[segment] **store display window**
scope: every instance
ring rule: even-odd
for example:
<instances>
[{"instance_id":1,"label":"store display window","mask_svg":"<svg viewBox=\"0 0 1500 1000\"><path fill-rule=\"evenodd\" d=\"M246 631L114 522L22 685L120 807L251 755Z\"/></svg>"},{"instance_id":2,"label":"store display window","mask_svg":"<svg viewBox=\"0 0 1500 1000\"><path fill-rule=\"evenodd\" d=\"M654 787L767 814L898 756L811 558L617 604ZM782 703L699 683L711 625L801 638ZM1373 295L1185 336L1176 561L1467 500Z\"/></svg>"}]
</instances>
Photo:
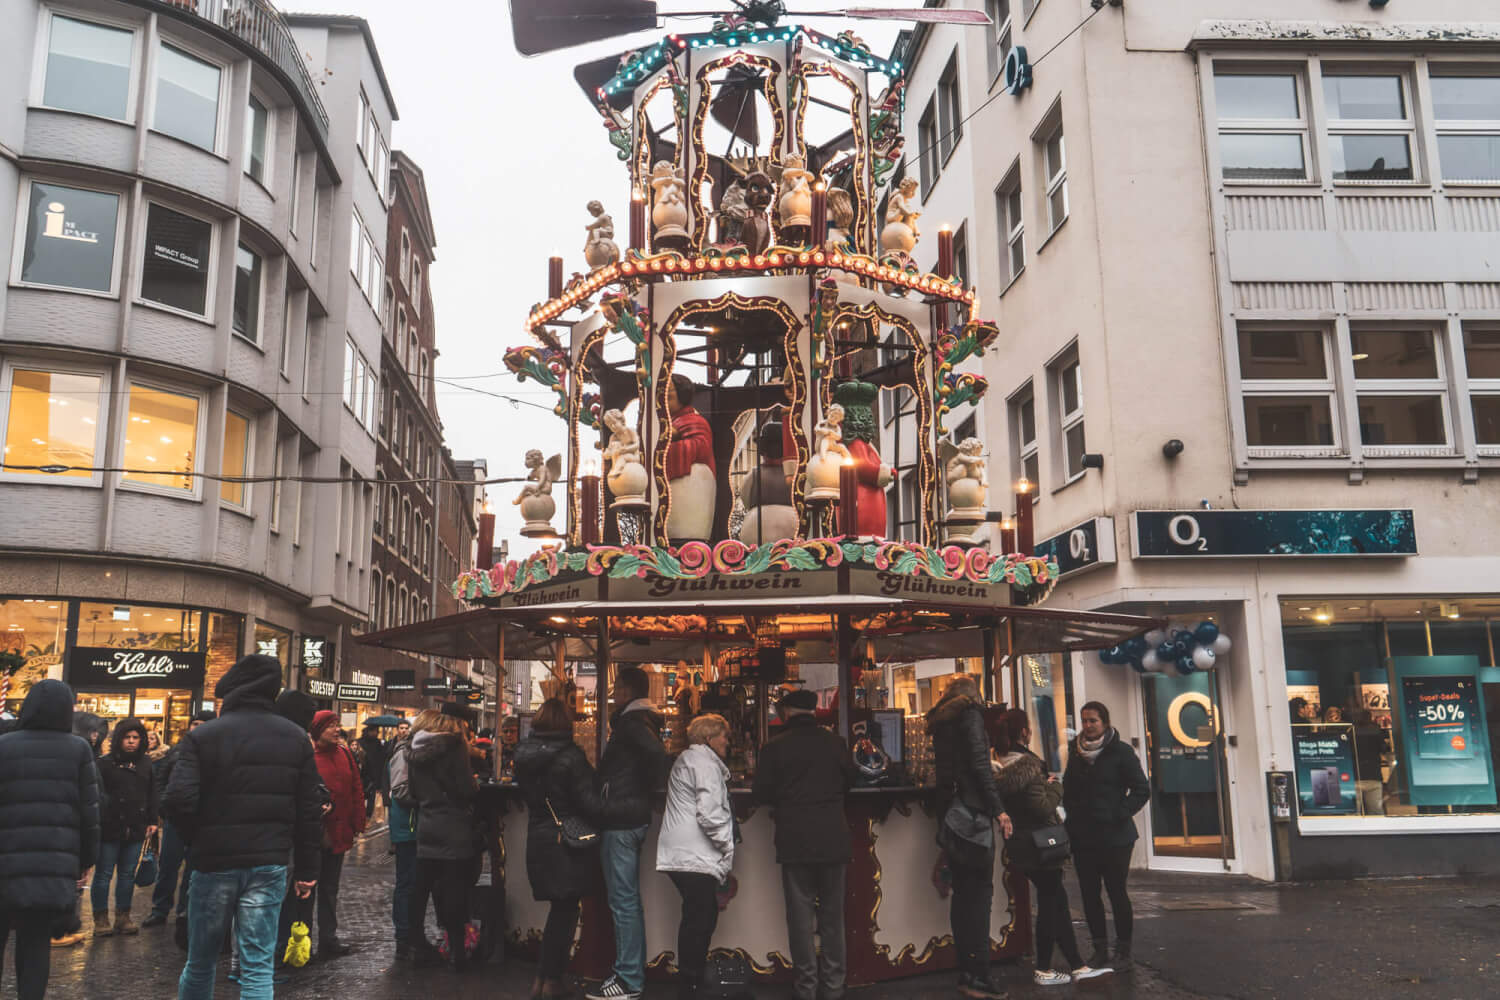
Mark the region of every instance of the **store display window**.
<instances>
[{"instance_id":1,"label":"store display window","mask_svg":"<svg viewBox=\"0 0 1500 1000\"><path fill-rule=\"evenodd\" d=\"M5 691L0 706L16 713L33 683L43 679L61 677L68 602L56 599L11 598L0 600L0 652L21 658L19 663L8 657L9 665L1 676Z\"/></svg>"},{"instance_id":2,"label":"store display window","mask_svg":"<svg viewBox=\"0 0 1500 1000\"><path fill-rule=\"evenodd\" d=\"M1404 816L1497 812L1496 761L1500 759L1500 674L1494 660L1495 624L1484 616L1497 602L1478 599L1397 598L1372 600L1325 598L1282 601L1289 726L1299 811L1302 818Z\"/></svg>"},{"instance_id":3,"label":"store display window","mask_svg":"<svg viewBox=\"0 0 1500 1000\"><path fill-rule=\"evenodd\" d=\"M285 629L266 622L257 621L254 632L254 652L277 659L282 665L283 686L291 686L291 670L293 643L293 634L291 630Z\"/></svg>"}]
</instances>

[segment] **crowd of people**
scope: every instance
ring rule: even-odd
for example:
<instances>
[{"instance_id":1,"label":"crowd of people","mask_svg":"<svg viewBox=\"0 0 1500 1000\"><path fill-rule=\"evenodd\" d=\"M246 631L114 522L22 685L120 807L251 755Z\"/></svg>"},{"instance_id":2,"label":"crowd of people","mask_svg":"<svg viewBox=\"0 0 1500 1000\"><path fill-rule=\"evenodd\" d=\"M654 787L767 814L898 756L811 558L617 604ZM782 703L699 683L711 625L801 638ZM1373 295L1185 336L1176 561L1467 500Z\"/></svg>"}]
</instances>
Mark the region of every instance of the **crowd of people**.
<instances>
[{"instance_id":1,"label":"crowd of people","mask_svg":"<svg viewBox=\"0 0 1500 1000\"><path fill-rule=\"evenodd\" d=\"M245 1000L270 998L276 983L307 960L316 927L317 957L331 961L351 951L338 935L339 891L345 857L384 798L394 861L391 913L397 960L471 969L478 948L468 914L487 836L476 805L488 752L460 706L423 711L385 740L372 728L356 741L304 694L282 689L280 663L256 654L240 660L214 688L221 710L199 712L175 746L153 749L144 724L122 719L107 736L98 717L74 712L72 690L53 679L32 686L11 732L0 736L0 953L13 935L18 997L33 1000L45 995L50 950L84 940L79 903L89 886L93 938L141 934L130 913L136 885L153 887L147 928L164 926L176 909L176 938L187 953L179 981L180 1000L208 999L223 950ZM678 1000L698 1000L710 983L710 948L739 836L730 794L729 722L712 712L691 718L681 752L669 755L644 671L625 666L610 691L610 736L596 771L574 738L574 718L563 699L545 701L513 752L514 774L526 807L525 872L534 899L549 904L531 997L562 998L583 899L602 894L611 912L615 946L611 972L589 1000L636 1000L644 993L647 956L640 876L651 818L665 788L665 805L652 865L671 880L680 898L675 985ZM1130 965L1133 922L1126 882L1137 831L1133 819L1150 795L1136 752L1117 736L1103 704L1088 702L1061 781L1030 749L1030 722L1022 710L988 714L973 678L960 677L927 716L937 777L937 838L946 868L960 994L979 999L1005 996L990 970L993 881L998 850L1030 882L1036 902L1034 982L1046 986L1090 980ZM844 910L851 846L844 803L857 775L845 741L816 721L817 695L796 689L777 702L778 734L761 748L750 797L772 810L796 1000L841 1000L846 990ZM1074 933L1063 872L1072 860L1093 945L1085 959ZM443 933L435 945L425 932L429 904ZM1108 942L1104 896L1113 914L1115 945Z\"/></svg>"}]
</instances>

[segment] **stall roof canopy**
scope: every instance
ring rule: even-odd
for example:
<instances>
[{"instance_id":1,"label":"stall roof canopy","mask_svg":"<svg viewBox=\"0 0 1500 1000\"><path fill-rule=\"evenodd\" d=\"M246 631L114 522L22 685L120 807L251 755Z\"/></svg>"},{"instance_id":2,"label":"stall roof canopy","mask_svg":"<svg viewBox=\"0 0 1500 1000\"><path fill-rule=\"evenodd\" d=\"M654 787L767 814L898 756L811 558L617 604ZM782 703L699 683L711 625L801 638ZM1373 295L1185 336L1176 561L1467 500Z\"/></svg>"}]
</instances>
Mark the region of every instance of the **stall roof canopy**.
<instances>
[{"instance_id":1,"label":"stall roof canopy","mask_svg":"<svg viewBox=\"0 0 1500 1000\"><path fill-rule=\"evenodd\" d=\"M817 620L835 613L847 613L856 632L878 639L889 653L907 659L982 655L986 629L1001 629L1015 654L1103 649L1160 626L1160 621L1140 616L1027 607L979 608L922 603L865 595L828 595L800 598L792 608L785 599L739 600L732 602L558 602L522 608L483 608L368 634L356 640L362 644L445 658L495 660L502 653L507 660L553 659L559 639L565 642L568 659L593 660L602 620L607 623L613 660L628 662L666 662L700 656L704 642L711 640L732 644L749 639L751 619L777 618L783 638L795 642L804 661L817 662L831 655L831 629Z\"/></svg>"}]
</instances>

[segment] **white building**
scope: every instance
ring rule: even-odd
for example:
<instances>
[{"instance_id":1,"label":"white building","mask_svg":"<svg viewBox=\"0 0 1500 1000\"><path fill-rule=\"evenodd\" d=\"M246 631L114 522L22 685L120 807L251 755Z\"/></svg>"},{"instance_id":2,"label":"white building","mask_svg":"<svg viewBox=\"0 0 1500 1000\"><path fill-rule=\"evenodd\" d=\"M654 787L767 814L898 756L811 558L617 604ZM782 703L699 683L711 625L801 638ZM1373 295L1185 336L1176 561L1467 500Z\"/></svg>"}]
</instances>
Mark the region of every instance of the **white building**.
<instances>
[{"instance_id":1,"label":"white building","mask_svg":"<svg viewBox=\"0 0 1500 1000\"><path fill-rule=\"evenodd\" d=\"M1057 606L1154 614L1188 630L1210 619L1235 645L1210 674L1144 676L1093 656L1022 670L1039 740L1055 746L1085 700L1100 699L1149 765L1155 800L1138 818L1144 838L1137 865L1276 877L1498 869L1494 751L1500 702L1491 619L1500 607L1496 469L1500 467L1500 8L1476 0L1376 3L1353 0L1168 0L1095 8L1086 0L987 0L995 29L934 28L907 40L906 172L922 177L924 233L954 226L961 271L977 284L1002 337L980 366L990 385L977 425L990 457L992 508L1014 510L1003 485L1024 475L1038 485L1034 510L1038 548L1058 555L1066 574L1049 601ZM1291 819L1273 820L1267 772L1293 772ZM930 266L937 242L927 238L916 252Z\"/></svg>"}]
</instances>

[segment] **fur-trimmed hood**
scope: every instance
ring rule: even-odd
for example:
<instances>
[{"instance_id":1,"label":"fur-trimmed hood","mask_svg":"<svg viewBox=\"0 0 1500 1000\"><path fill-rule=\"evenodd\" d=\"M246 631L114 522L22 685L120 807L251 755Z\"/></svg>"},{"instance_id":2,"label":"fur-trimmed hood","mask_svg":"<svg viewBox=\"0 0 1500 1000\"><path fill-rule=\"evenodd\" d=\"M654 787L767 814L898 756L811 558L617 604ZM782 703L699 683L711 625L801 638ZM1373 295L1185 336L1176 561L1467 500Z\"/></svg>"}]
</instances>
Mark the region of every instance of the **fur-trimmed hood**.
<instances>
[{"instance_id":1,"label":"fur-trimmed hood","mask_svg":"<svg viewBox=\"0 0 1500 1000\"><path fill-rule=\"evenodd\" d=\"M1036 782L1044 782L1047 776L1040 759L1030 752L1020 751L1007 754L998 762L996 778L1002 795L1007 797L1016 796Z\"/></svg>"},{"instance_id":2,"label":"fur-trimmed hood","mask_svg":"<svg viewBox=\"0 0 1500 1000\"><path fill-rule=\"evenodd\" d=\"M970 708L982 709L982 704L978 699L966 694L946 695L926 714L926 721L929 728L951 722L957 719L959 715Z\"/></svg>"}]
</instances>

